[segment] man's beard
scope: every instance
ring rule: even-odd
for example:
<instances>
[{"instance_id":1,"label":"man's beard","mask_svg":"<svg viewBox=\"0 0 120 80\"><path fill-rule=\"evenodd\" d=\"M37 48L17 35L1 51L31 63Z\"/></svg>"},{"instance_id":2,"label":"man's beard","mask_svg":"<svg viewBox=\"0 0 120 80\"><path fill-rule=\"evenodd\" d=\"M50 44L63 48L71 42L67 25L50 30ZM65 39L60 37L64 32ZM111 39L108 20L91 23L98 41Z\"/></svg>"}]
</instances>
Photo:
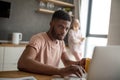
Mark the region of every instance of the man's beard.
<instances>
[{"instance_id":1,"label":"man's beard","mask_svg":"<svg viewBox=\"0 0 120 80\"><path fill-rule=\"evenodd\" d=\"M56 32L54 27L53 26L52 32L51 32L54 39L63 40L62 38L59 38L59 34L56 33L58 32Z\"/></svg>"}]
</instances>

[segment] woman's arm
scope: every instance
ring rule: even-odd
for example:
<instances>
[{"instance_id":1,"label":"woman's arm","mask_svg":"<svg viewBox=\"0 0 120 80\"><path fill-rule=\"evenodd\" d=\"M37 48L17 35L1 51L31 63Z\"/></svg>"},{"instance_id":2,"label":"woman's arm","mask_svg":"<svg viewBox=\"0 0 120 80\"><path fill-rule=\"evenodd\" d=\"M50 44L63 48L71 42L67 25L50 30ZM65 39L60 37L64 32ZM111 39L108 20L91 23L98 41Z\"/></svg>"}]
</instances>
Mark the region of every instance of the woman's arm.
<instances>
[{"instance_id":1,"label":"woman's arm","mask_svg":"<svg viewBox=\"0 0 120 80\"><path fill-rule=\"evenodd\" d=\"M68 35L69 39L70 40L74 43L80 43L81 42L81 38L77 37L74 35L74 31L72 30L70 30ZM82 35L80 34L79 34L80 36Z\"/></svg>"},{"instance_id":2,"label":"woman's arm","mask_svg":"<svg viewBox=\"0 0 120 80\"><path fill-rule=\"evenodd\" d=\"M72 65L77 65L81 62L79 61L74 61L70 60L66 52L63 52L62 57L62 61L66 67L67 66L74 64Z\"/></svg>"},{"instance_id":3,"label":"woman's arm","mask_svg":"<svg viewBox=\"0 0 120 80\"><path fill-rule=\"evenodd\" d=\"M66 52L65 51L62 55L62 60L65 66L73 65L77 65L82 66L85 70L86 58L84 58L79 61L74 61L70 60Z\"/></svg>"}]
</instances>

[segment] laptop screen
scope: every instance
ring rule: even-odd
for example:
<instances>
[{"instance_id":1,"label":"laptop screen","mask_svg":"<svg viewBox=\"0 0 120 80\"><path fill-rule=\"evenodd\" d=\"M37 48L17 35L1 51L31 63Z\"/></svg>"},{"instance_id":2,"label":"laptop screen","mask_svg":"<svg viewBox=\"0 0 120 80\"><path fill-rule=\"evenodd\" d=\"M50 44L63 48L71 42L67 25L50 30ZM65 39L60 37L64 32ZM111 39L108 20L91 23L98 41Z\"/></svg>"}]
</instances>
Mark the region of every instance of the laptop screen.
<instances>
[{"instance_id":1,"label":"laptop screen","mask_svg":"<svg viewBox=\"0 0 120 80\"><path fill-rule=\"evenodd\" d=\"M89 67L88 73L87 80L120 80L120 46L105 46L107 47L100 46L102 47L98 46L94 48L93 56L90 64L90 69Z\"/></svg>"}]
</instances>

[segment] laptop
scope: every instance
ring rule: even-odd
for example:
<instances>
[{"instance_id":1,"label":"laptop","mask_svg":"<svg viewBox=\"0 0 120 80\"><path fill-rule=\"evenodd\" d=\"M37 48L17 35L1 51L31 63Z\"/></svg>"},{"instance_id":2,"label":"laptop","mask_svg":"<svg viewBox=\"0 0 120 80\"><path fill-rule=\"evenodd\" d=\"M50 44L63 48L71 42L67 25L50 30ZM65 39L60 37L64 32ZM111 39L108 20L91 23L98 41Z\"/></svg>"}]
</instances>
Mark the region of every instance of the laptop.
<instances>
[{"instance_id":1,"label":"laptop","mask_svg":"<svg viewBox=\"0 0 120 80\"><path fill-rule=\"evenodd\" d=\"M97 46L94 48L92 60L91 61L90 66L88 71L87 80L120 80L120 46L103 46L105 47L101 46Z\"/></svg>"}]
</instances>

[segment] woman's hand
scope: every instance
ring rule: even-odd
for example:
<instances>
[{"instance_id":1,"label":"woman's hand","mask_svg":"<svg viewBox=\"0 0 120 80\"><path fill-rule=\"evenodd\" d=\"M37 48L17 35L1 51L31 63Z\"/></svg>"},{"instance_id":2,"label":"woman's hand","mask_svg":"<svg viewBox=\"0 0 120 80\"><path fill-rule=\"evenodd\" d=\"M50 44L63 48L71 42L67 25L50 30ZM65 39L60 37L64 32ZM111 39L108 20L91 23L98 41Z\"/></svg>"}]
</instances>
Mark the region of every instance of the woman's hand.
<instances>
[{"instance_id":1,"label":"woman's hand","mask_svg":"<svg viewBox=\"0 0 120 80\"><path fill-rule=\"evenodd\" d=\"M85 38L83 37L79 39L82 41L80 42L83 42Z\"/></svg>"}]
</instances>

